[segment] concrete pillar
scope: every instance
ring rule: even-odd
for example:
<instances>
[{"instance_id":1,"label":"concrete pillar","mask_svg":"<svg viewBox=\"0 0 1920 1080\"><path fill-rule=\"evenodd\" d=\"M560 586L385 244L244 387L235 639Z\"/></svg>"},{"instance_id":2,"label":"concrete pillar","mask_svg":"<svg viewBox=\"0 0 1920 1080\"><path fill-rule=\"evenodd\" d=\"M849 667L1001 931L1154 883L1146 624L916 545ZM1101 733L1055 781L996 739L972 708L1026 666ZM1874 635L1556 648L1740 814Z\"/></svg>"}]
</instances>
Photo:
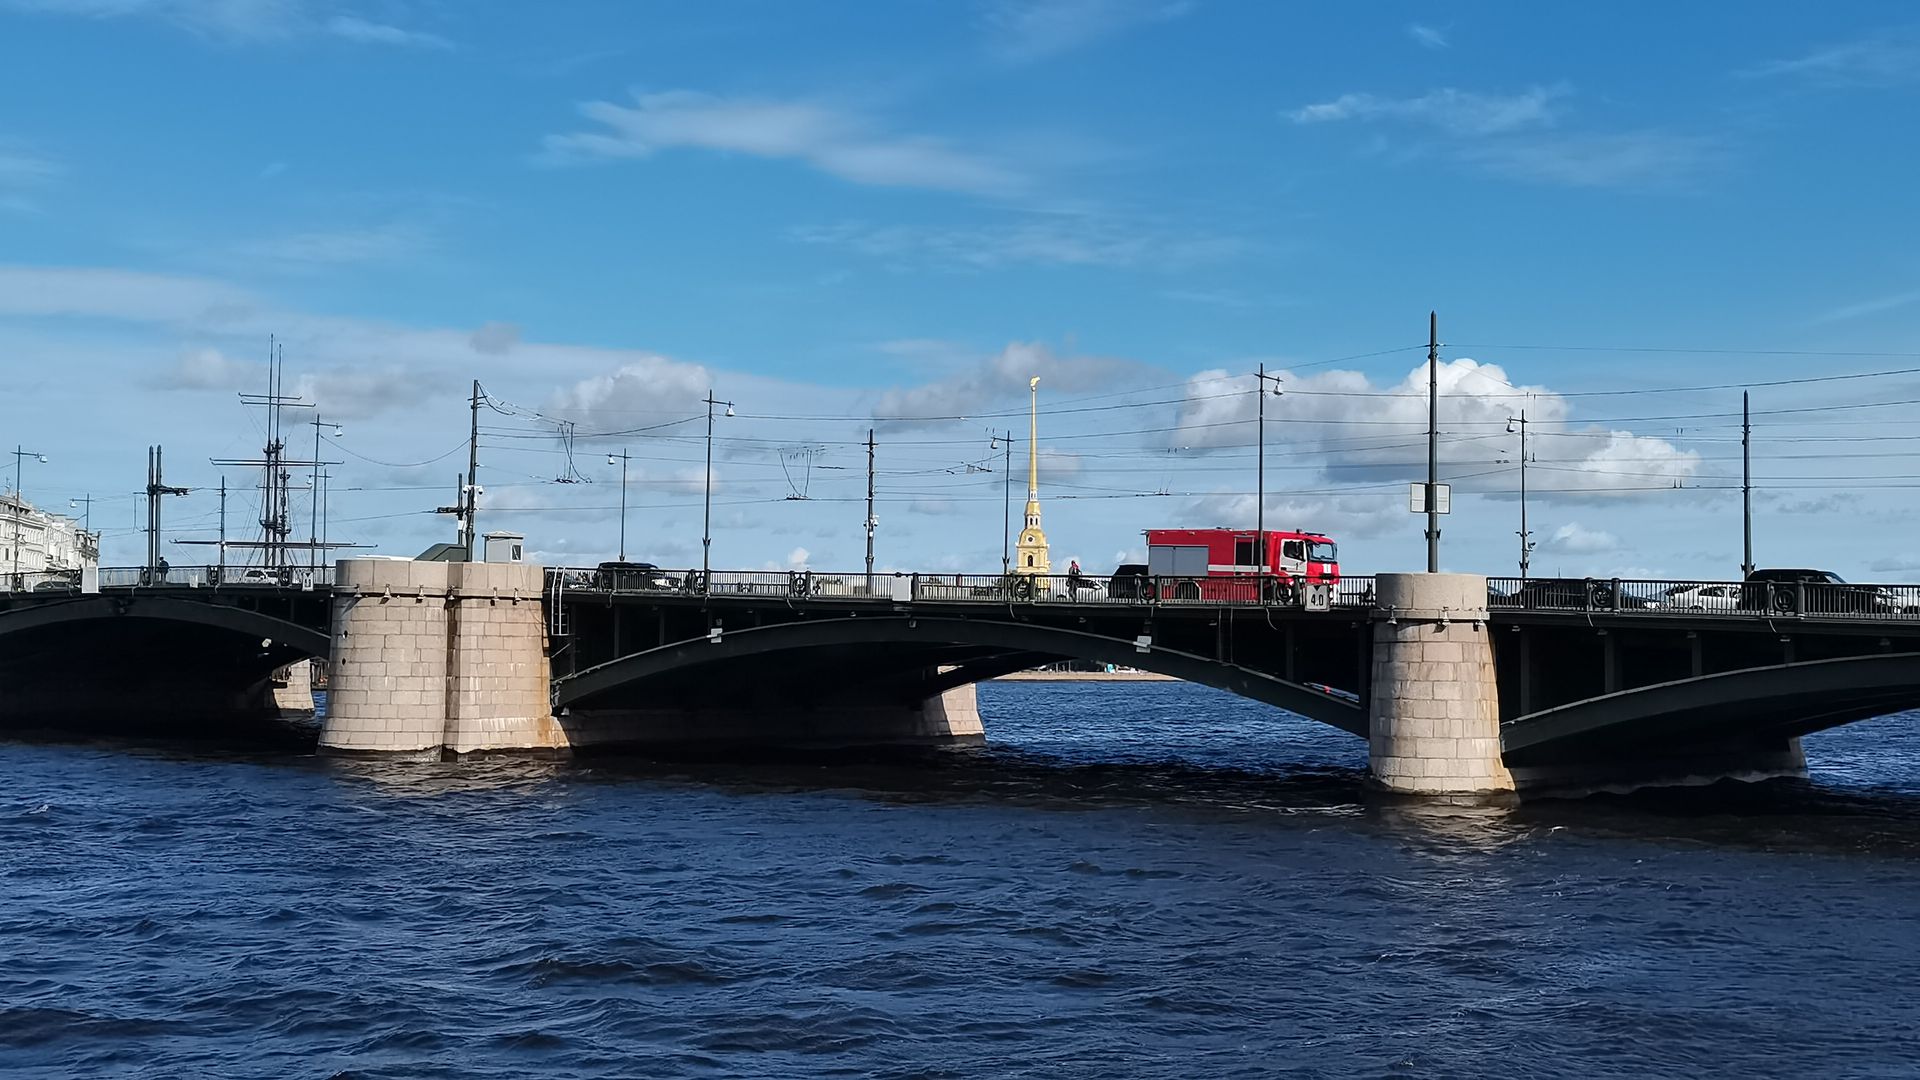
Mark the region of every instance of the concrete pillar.
<instances>
[{"instance_id":1,"label":"concrete pillar","mask_svg":"<svg viewBox=\"0 0 1920 1080\"><path fill-rule=\"evenodd\" d=\"M328 709L319 742L322 752L371 753L438 759L444 743L449 648L448 601L451 563L403 560L352 559L339 561L334 585Z\"/></svg>"},{"instance_id":2,"label":"concrete pillar","mask_svg":"<svg viewBox=\"0 0 1920 1080\"><path fill-rule=\"evenodd\" d=\"M1461 795L1511 792L1515 784L1502 759L1499 728L1499 696L1486 620L1487 581L1484 576L1460 574L1384 574L1376 578L1376 614L1370 700L1370 772L1377 785L1394 792L1425 795Z\"/></svg>"},{"instance_id":3,"label":"concrete pillar","mask_svg":"<svg viewBox=\"0 0 1920 1080\"><path fill-rule=\"evenodd\" d=\"M449 653L447 702L444 749L455 755L483 751L561 751L569 744L551 715L551 682L543 604L544 568L512 563L451 563L448 604Z\"/></svg>"}]
</instances>

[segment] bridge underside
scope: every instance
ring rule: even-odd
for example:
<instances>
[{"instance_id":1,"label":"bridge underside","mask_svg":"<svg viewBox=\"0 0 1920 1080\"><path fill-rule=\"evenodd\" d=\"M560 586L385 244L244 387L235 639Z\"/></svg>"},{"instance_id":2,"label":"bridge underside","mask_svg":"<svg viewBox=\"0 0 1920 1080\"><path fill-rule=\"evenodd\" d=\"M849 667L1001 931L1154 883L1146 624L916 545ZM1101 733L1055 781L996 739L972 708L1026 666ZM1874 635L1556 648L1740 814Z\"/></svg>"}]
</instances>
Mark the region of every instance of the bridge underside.
<instances>
[{"instance_id":1,"label":"bridge underside","mask_svg":"<svg viewBox=\"0 0 1920 1080\"><path fill-rule=\"evenodd\" d=\"M264 614L156 598L137 602L93 597L19 607L0 613L0 725L18 728L77 728L190 735L221 732L277 716L268 681L274 670L297 660L324 655L325 634Z\"/></svg>"},{"instance_id":2,"label":"bridge underside","mask_svg":"<svg viewBox=\"0 0 1920 1080\"><path fill-rule=\"evenodd\" d=\"M980 725L972 704L972 683L1053 661L1074 660L1129 665L1227 689L1363 734L1364 714L1354 702L1249 668L1157 645L1142 653L1135 642L1093 632L995 619L887 616L807 620L751 627L671 642L583 669L556 681L555 705L574 745L615 742L928 742L980 737Z\"/></svg>"}]
</instances>

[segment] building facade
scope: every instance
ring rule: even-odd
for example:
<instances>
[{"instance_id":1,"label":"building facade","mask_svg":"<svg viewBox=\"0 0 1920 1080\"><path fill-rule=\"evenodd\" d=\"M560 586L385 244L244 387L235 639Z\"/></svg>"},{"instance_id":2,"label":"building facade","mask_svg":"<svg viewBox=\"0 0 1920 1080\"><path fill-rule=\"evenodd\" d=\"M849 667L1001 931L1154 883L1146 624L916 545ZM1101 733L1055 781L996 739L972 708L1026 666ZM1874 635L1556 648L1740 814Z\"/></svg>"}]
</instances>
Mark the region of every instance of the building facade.
<instances>
[{"instance_id":1,"label":"building facade","mask_svg":"<svg viewBox=\"0 0 1920 1080\"><path fill-rule=\"evenodd\" d=\"M39 509L16 493L0 493L0 574L21 575L80 570L85 567L99 565L99 534L85 531L78 521Z\"/></svg>"}]
</instances>

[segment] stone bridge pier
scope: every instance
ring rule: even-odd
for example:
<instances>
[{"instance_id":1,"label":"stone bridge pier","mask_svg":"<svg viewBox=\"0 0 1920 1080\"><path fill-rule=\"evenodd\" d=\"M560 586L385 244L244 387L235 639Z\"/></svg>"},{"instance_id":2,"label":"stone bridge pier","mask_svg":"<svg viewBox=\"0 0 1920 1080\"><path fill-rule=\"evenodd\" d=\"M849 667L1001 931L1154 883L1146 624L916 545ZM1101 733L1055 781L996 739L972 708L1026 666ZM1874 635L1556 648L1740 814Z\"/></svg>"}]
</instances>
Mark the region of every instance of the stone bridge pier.
<instances>
[{"instance_id":1,"label":"stone bridge pier","mask_svg":"<svg viewBox=\"0 0 1920 1080\"><path fill-rule=\"evenodd\" d=\"M550 714L550 676L543 604L544 569L532 565L356 559L339 561L334 596L328 709L319 744L322 752L399 756L426 759L494 750L561 751L568 743Z\"/></svg>"},{"instance_id":2,"label":"stone bridge pier","mask_svg":"<svg viewBox=\"0 0 1920 1080\"><path fill-rule=\"evenodd\" d=\"M1512 792L1515 781L1503 762L1500 723L1500 701L1487 619L1487 578L1478 575L1414 573L1378 575L1369 708L1369 769L1375 784L1389 791L1422 795L1480 795Z\"/></svg>"}]
</instances>

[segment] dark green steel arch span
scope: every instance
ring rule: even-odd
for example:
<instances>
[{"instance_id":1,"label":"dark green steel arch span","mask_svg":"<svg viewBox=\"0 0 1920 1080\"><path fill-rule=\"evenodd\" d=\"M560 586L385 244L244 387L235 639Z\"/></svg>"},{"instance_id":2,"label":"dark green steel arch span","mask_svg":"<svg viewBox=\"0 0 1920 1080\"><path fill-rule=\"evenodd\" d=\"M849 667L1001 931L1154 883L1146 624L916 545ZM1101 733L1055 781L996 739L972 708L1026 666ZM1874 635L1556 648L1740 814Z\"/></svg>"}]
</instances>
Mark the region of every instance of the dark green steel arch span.
<instances>
[{"instance_id":1,"label":"dark green steel arch span","mask_svg":"<svg viewBox=\"0 0 1920 1080\"><path fill-rule=\"evenodd\" d=\"M1293 712L1365 738L1368 729L1364 709L1349 701L1242 666L1156 646L1138 652L1135 642L1079 631L997 620L917 616L888 616L814 620L726 631L716 640L700 638L664 645L592 667L555 681L553 707L591 707L594 697L665 674L757 656L820 647L911 644L973 646L1137 668L1221 689Z\"/></svg>"},{"instance_id":2,"label":"dark green steel arch span","mask_svg":"<svg viewBox=\"0 0 1920 1080\"><path fill-rule=\"evenodd\" d=\"M20 607L0 614L0 638L55 626L124 619L191 624L225 630L256 639L267 639L310 657L326 658L331 646L328 632L248 609L221 603L192 601L168 597L96 596Z\"/></svg>"}]
</instances>

